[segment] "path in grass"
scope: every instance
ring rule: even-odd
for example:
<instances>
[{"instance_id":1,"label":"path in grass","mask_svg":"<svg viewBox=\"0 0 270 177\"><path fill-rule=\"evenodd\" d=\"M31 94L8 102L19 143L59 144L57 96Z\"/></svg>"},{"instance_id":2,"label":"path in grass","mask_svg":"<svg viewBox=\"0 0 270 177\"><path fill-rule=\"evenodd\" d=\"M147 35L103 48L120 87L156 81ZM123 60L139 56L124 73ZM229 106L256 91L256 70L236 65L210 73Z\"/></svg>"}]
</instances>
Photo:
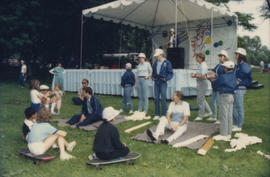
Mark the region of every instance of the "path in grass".
<instances>
[{"instance_id":1,"label":"path in grass","mask_svg":"<svg viewBox=\"0 0 270 177\"><path fill-rule=\"evenodd\" d=\"M245 99L245 123L242 132L257 136L263 139L263 143L251 146L244 150L233 153L225 153L224 149L228 148L230 144L223 142L214 142L220 149L211 149L205 157L197 155L196 151L183 148L173 148L166 145L157 145L134 141L129 138L144 130L150 126L138 130L130 134L125 134L123 130L146 121L130 121L117 125L120 132L122 141L126 143L132 151L141 153L142 157L135 162L135 166L130 166L125 163L105 166L102 171L97 171L94 167L86 165L87 157L92 151L92 145L95 132L88 132L81 130L66 128L59 128L68 132L67 140L77 140L77 146L72 153L76 159L65 162L59 161L59 155L57 152L49 151L50 154L56 155L56 159L49 163L38 166L33 165L32 161L18 157L18 151L22 148L26 148L26 144L23 142L21 128L24 118L23 110L30 104L29 95L29 90L18 88L15 83L1 82L0 89L0 175L5 177L14 176L30 177L34 176L41 177L65 177L74 176L78 177L97 176L164 176L227 176L270 176L270 165L269 161L256 154L257 149L270 154L270 136L269 90L270 86L269 81L269 74L261 74L257 71L253 71L253 78L265 85L265 89L255 90L248 90ZM72 114L80 113L80 107L72 105L71 98L77 94L68 92L63 99L63 108L60 115L54 118L71 117ZM121 97L97 95L104 107L112 106L119 110L121 106ZM150 100L150 106L149 114L153 117L154 107L153 100ZM196 106L194 98L187 98L186 100ZM197 112L192 110L191 120L195 119ZM135 103L135 109L137 106L137 99L132 99Z\"/></svg>"}]
</instances>

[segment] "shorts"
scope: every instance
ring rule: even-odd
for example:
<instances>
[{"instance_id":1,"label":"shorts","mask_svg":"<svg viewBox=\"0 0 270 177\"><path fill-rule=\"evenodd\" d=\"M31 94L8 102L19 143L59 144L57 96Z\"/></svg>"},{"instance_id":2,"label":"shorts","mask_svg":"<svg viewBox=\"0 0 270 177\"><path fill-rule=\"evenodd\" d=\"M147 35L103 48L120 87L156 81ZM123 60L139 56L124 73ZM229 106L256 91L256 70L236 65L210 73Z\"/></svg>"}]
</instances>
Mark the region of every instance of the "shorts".
<instances>
[{"instance_id":1,"label":"shorts","mask_svg":"<svg viewBox=\"0 0 270 177\"><path fill-rule=\"evenodd\" d=\"M43 142L35 142L37 143L32 143L28 144L29 151L35 155L40 155L45 153L46 152L45 145Z\"/></svg>"}]
</instances>

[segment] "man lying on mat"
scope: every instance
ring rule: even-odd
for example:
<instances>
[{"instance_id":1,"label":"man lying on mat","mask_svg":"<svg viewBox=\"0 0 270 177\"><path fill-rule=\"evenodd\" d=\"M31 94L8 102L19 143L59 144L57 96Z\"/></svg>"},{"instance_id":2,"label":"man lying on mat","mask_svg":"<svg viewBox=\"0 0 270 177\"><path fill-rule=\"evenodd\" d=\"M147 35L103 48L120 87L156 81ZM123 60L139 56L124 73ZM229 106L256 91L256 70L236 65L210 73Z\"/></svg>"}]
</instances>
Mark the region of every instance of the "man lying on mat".
<instances>
[{"instance_id":1,"label":"man lying on mat","mask_svg":"<svg viewBox=\"0 0 270 177\"><path fill-rule=\"evenodd\" d=\"M77 127L81 126L85 126L93 123L102 119L102 113L103 109L102 106L97 98L93 95L91 94L93 93L91 88L90 87L86 87L84 88L83 89L83 94L84 98L82 106L82 110L80 115L74 115L68 122L67 120L67 124L74 125L75 123Z\"/></svg>"},{"instance_id":2,"label":"man lying on mat","mask_svg":"<svg viewBox=\"0 0 270 177\"><path fill-rule=\"evenodd\" d=\"M166 139L161 140L161 143L168 144L172 143L171 142L179 137L187 130L188 118L190 115L190 110L189 105L187 102L183 101L182 100L183 95L181 91L175 91L172 98L173 101L170 104L167 113L166 118L165 116L161 117L160 121L157 127L156 131L153 132L149 129L146 130L147 134L150 138L153 141L157 140L160 135L164 135L165 129L167 128L173 131L174 133Z\"/></svg>"}]
</instances>

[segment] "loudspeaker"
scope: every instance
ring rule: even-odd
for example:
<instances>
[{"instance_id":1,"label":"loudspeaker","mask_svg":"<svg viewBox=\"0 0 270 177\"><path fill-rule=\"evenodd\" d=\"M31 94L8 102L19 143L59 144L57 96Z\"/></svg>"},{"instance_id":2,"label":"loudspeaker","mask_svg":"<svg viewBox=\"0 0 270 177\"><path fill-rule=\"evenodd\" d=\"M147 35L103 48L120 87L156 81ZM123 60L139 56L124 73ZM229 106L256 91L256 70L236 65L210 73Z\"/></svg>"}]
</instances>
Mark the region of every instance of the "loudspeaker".
<instances>
[{"instance_id":1,"label":"loudspeaker","mask_svg":"<svg viewBox=\"0 0 270 177\"><path fill-rule=\"evenodd\" d=\"M167 51L167 59L172 63L172 67L175 69L184 69L185 64L184 61L184 48L168 48Z\"/></svg>"}]
</instances>

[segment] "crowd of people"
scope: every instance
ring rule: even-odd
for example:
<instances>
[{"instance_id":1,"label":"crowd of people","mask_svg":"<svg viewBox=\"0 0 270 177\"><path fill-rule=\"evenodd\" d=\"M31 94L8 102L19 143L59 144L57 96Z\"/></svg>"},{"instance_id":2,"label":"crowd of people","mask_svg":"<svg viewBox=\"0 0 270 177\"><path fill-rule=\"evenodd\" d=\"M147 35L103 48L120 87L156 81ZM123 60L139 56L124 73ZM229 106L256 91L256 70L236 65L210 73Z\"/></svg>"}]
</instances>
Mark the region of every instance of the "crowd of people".
<instances>
[{"instance_id":1,"label":"crowd of people","mask_svg":"<svg viewBox=\"0 0 270 177\"><path fill-rule=\"evenodd\" d=\"M126 70L121 79L121 84L124 93L123 95L122 108L118 111L111 107L103 108L103 107L86 78L82 80L82 86L78 91L78 96L72 98L73 104L82 106L81 113L72 117L66 123L76 127L85 126L98 121L103 121L96 133L93 146L94 153L89 156L89 160L97 158L107 160L117 158L129 154L129 149L126 144L121 142L119 133L117 129L112 123L117 115L122 111L126 111L129 105L129 113L133 113L135 109L132 100L132 94L134 87L138 93L138 111L148 113L148 91L151 80L154 82L154 93L155 113L154 120L160 120L156 130L147 129L147 134L152 141L156 141L160 136L164 134L165 129L169 129L174 133L166 139L161 140L162 143L169 144L188 130L188 119L190 116L190 105L183 100L183 93L180 91L175 91L172 97L172 101L167 109L166 99L167 97L167 82L173 78L174 74L170 60L166 60L163 49L156 49L154 53L155 61L152 66L148 61L144 53L139 53L139 63L135 74L132 70L132 65L126 62ZM242 48L238 48L235 53L236 65L229 57L227 51L221 50L218 55L219 64L209 73L205 55L202 53L196 53L196 61L199 63L197 73L191 73L191 77L197 80L197 103L199 107L198 115L194 121L201 120L206 117L210 120L220 124L220 134L214 137L216 140L227 140L231 138L231 131L241 131L244 121L244 108L243 110L244 97L247 87L252 83L251 72L246 56L246 51ZM28 147L31 152L36 155L42 154L52 147L58 147L60 151L60 160L67 160L75 157L65 151L71 152L76 145L75 140L69 143L65 139L67 132L57 129L50 124L51 114L60 114L62 98L64 94L63 79L64 69L60 62L59 64L49 72L55 75L55 90L50 91L47 85L40 85L39 80L32 80L30 87L30 95L32 103L25 111L26 118L23 125L23 134L24 138L28 143ZM212 89L212 93L209 106L205 97L208 87L208 79L211 83ZM22 78L27 68L22 67ZM217 106L219 109L219 121L217 118Z\"/></svg>"}]
</instances>

